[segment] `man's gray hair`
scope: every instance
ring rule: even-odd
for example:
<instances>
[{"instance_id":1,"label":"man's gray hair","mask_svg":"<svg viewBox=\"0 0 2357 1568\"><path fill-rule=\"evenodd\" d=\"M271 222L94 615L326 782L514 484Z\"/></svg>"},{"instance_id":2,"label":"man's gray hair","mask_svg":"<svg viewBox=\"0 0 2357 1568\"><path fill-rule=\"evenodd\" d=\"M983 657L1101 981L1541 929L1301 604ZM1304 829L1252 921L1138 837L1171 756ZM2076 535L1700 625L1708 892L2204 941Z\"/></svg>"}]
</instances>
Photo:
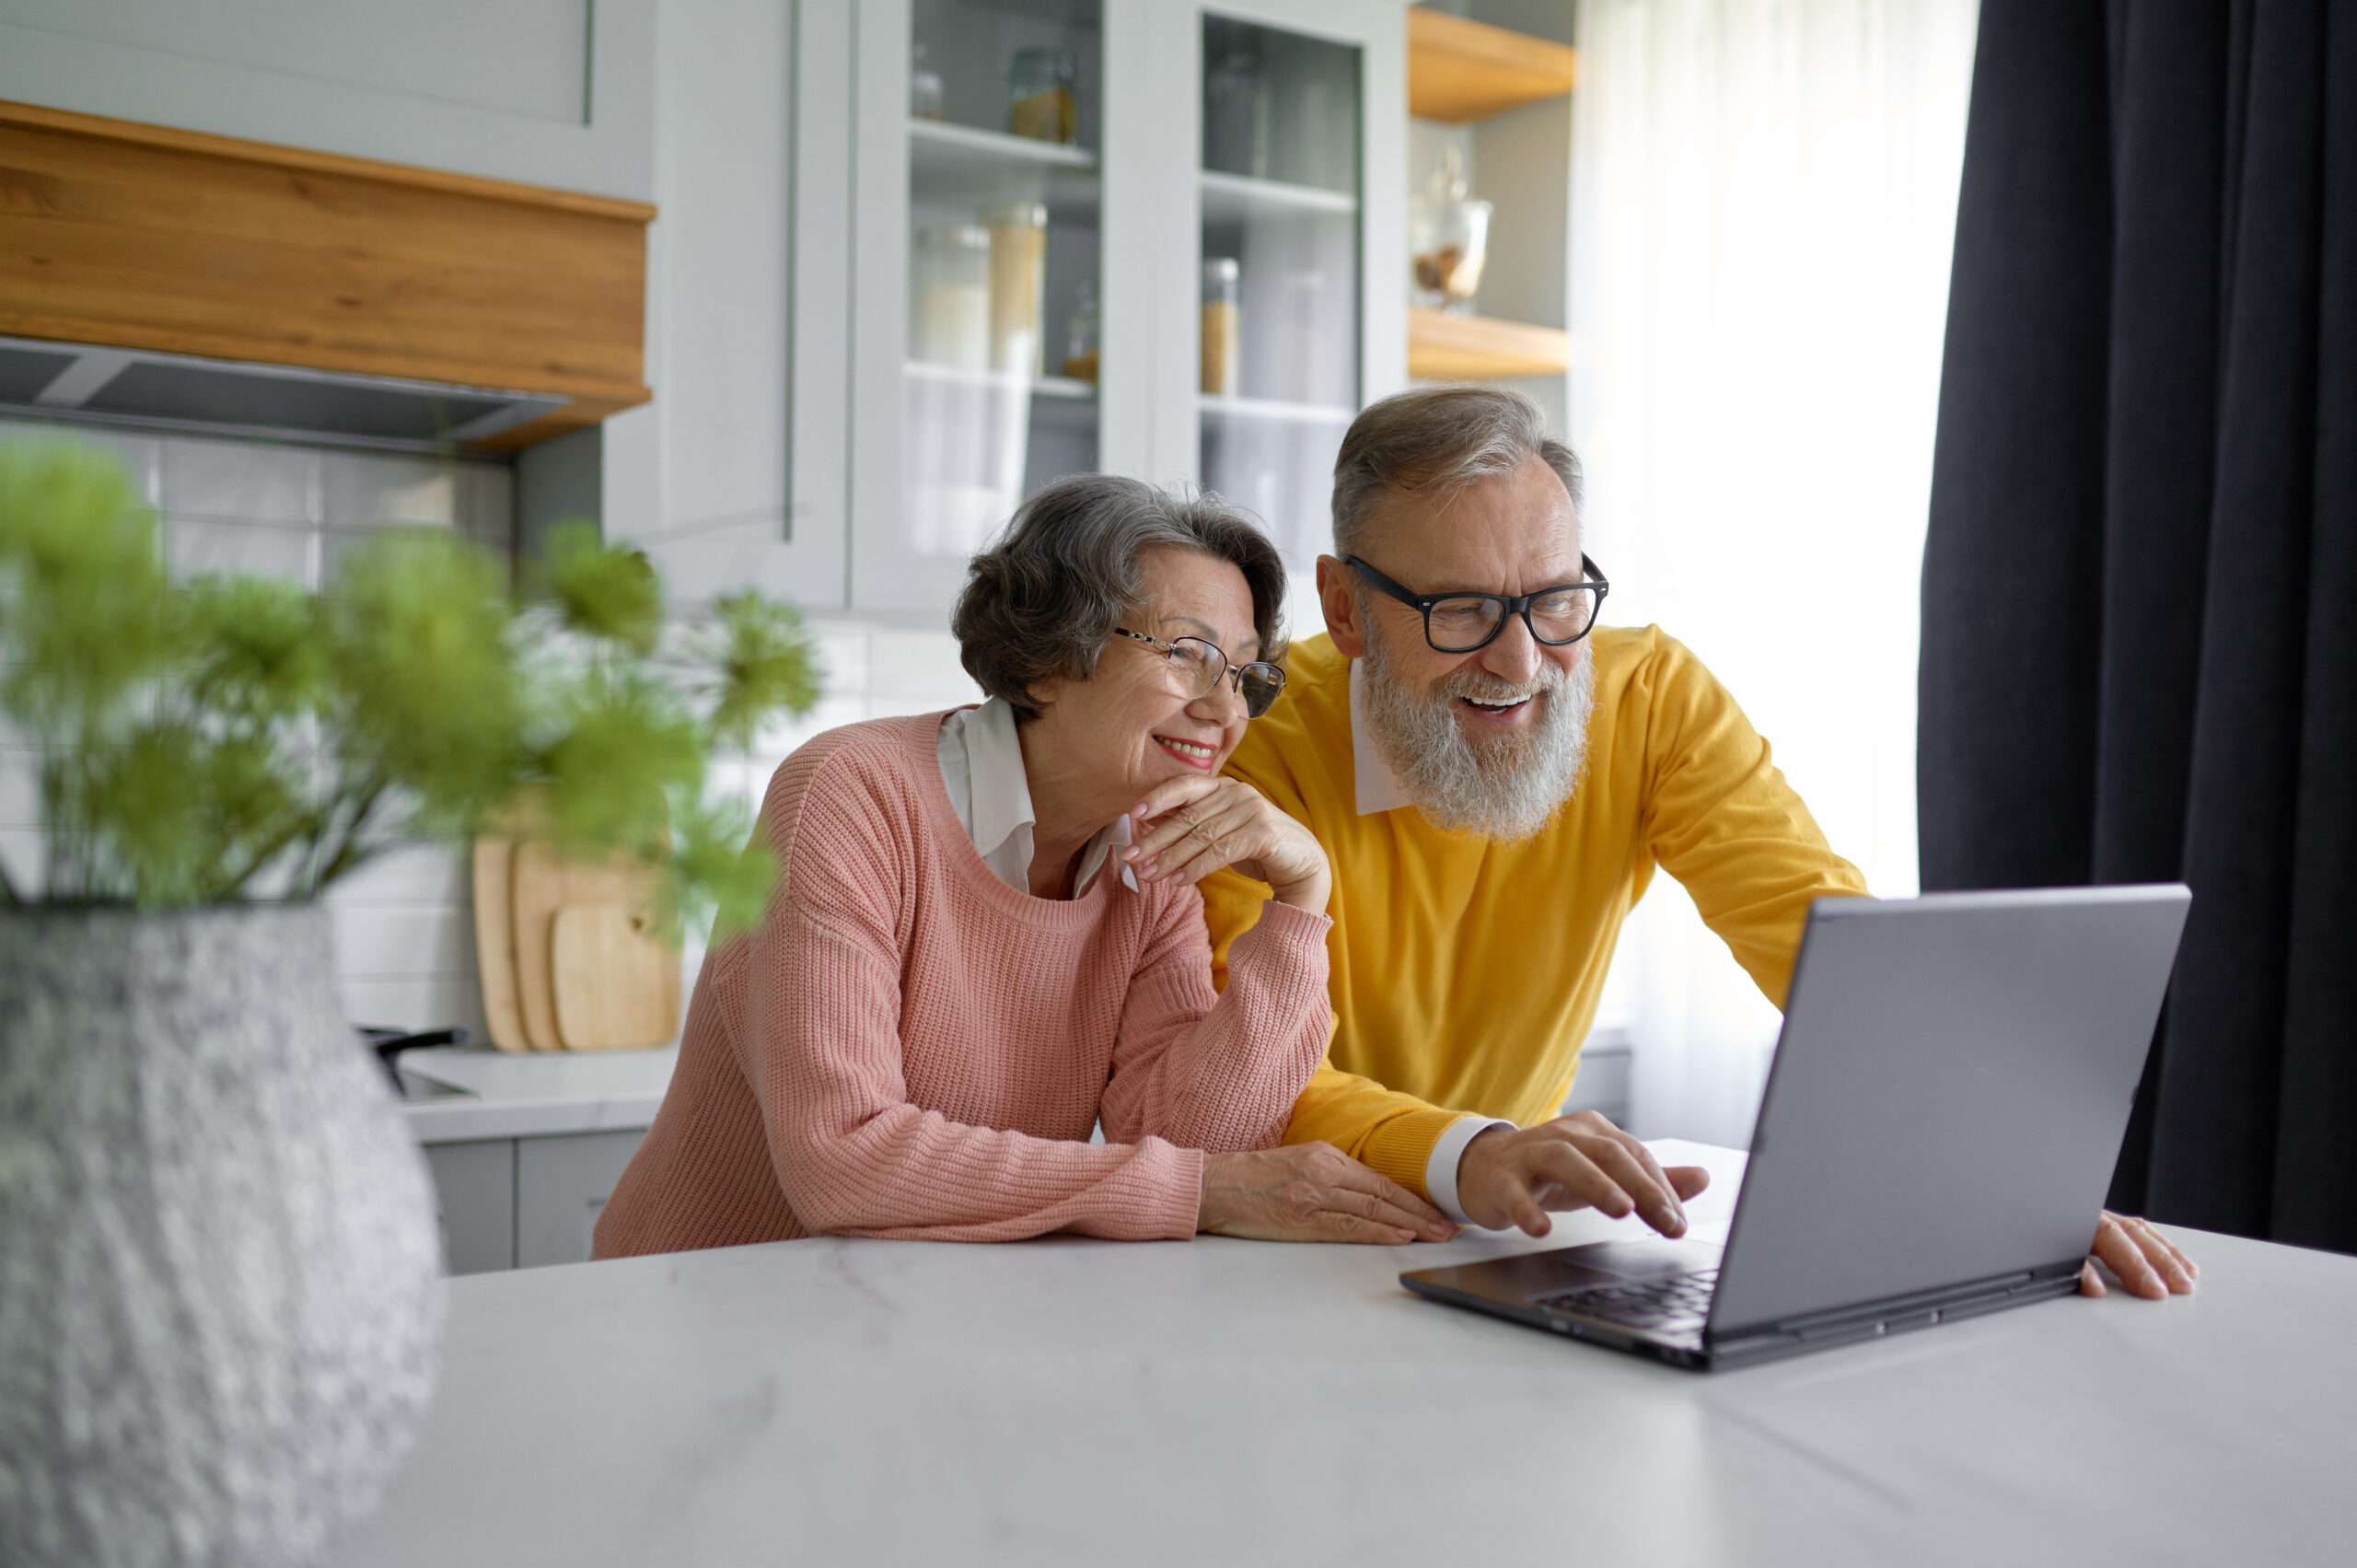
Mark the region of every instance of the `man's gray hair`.
<instances>
[{"instance_id":1,"label":"man's gray hair","mask_svg":"<svg viewBox=\"0 0 2357 1568\"><path fill-rule=\"evenodd\" d=\"M1465 385L1415 389L1383 399L1362 410L1349 428L1337 457L1331 503L1335 551L1340 555L1358 554L1374 504L1387 491L1445 498L1452 493L1519 466L1527 454L1537 454L1557 474L1575 510L1583 500L1580 461L1567 445L1547 435L1544 412L1532 398L1508 388Z\"/></svg>"},{"instance_id":2,"label":"man's gray hair","mask_svg":"<svg viewBox=\"0 0 2357 1568\"><path fill-rule=\"evenodd\" d=\"M1024 503L992 546L974 557L951 621L964 668L988 694L1006 700L1020 721L1036 717L1041 710L1031 691L1054 678L1088 679L1117 624L1144 607L1143 552L1166 546L1225 560L1240 569L1251 595L1260 658L1273 661L1283 657L1280 632L1286 576L1277 548L1248 517L1213 493L1189 494L1113 475L1082 474L1053 482Z\"/></svg>"}]
</instances>

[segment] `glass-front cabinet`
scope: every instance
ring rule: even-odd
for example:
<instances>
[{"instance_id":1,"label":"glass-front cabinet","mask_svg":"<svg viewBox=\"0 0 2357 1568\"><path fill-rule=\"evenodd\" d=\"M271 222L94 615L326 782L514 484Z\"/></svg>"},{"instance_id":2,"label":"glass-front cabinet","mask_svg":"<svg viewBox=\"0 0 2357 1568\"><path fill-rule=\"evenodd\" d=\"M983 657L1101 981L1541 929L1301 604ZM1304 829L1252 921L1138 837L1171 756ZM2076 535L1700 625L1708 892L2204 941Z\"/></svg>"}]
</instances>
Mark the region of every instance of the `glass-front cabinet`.
<instances>
[{"instance_id":1,"label":"glass-front cabinet","mask_svg":"<svg viewBox=\"0 0 2357 1568\"><path fill-rule=\"evenodd\" d=\"M1300 577L1325 546L1328 483L1341 435L1361 402L1362 47L1209 11L1202 22L1200 476L1203 484L1250 509L1267 524Z\"/></svg>"},{"instance_id":2,"label":"glass-front cabinet","mask_svg":"<svg viewBox=\"0 0 2357 1568\"><path fill-rule=\"evenodd\" d=\"M969 558L1031 493L1062 475L1099 470L1216 489L1263 518L1303 582L1326 539L1328 479L1343 428L1364 401L1405 383L1405 266L1398 172L1404 157L1403 9L1390 0L856 0L848 29L813 27L806 0L796 80L807 94L841 93L853 133L846 147L828 147L804 115L796 150L795 256L844 238L847 331L815 319L808 292L796 293L796 493L827 493L825 465L841 462L850 609L935 618L955 598ZM807 439L830 396L842 400L842 457Z\"/></svg>"}]
</instances>

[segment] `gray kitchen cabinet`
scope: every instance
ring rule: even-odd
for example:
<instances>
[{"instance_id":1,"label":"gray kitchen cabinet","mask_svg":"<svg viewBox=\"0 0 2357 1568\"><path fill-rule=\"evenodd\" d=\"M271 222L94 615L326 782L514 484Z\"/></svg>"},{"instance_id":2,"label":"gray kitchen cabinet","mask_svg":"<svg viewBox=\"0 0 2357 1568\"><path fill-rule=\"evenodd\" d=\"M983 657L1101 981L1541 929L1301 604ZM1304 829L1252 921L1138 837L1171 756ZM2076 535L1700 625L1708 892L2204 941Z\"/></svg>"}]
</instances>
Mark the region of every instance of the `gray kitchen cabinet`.
<instances>
[{"instance_id":1,"label":"gray kitchen cabinet","mask_svg":"<svg viewBox=\"0 0 2357 1568\"><path fill-rule=\"evenodd\" d=\"M434 1179L447 1269L453 1275L507 1270L516 1267L516 1139L493 1139L423 1146Z\"/></svg>"},{"instance_id":2,"label":"gray kitchen cabinet","mask_svg":"<svg viewBox=\"0 0 2357 1568\"><path fill-rule=\"evenodd\" d=\"M429 1144L423 1146L435 1180L447 1267L455 1275L584 1261L589 1258L595 1220L644 1135L643 1129Z\"/></svg>"},{"instance_id":3,"label":"gray kitchen cabinet","mask_svg":"<svg viewBox=\"0 0 2357 1568\"><path fill-rule=\"evenodd\" d=\"M310 149L637 200L654 195L655 0L0 0L0 99Z\"/></svg>"},{"instance_id":4,"label":"gray kitchen cabinet","mask_svg":"<svg viewBox=\"0 0 2357 1568\"><path fill-rule=\"evenodd\" d=\"M627 1130L517 1139L515 1190L516 1267L526 1268L587 1260L591 1251L592 1231L598 1216L644 1136L642 1130Z\"/></svg>"}]
</instances>

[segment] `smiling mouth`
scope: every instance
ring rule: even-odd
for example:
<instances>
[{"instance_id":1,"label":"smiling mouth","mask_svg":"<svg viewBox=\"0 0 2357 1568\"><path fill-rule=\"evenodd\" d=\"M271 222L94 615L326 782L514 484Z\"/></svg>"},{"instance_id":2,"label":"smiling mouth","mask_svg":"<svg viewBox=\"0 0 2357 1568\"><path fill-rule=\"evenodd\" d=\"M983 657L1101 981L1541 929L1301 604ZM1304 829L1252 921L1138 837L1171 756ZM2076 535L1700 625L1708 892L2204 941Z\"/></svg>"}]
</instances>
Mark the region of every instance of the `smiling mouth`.
<instances>
[{"instance_id":1,"label":"smiling mouth","mask_svg":"<svg viewBox=\"0 0 2357 1568\"><path fill-rule=\"evenodd\" d=\"M1172 755L1194 767L1208 769L1217 756L1217 748L1213 745L1155 735L1152 738Z\"/></svg>"},{"instance_id":2,"label":"smiling mouth","mask_svg":"<svg viewBox=\"0 0 2357 1568\"><path fill-rule=\"evenodd\" d=\"M1503 718L1514 716L1529 704L1531 698L1527 695L1511 698L1487 698L1461 697L1457 700L1476 714L1486 718Z\"/></svg>"}]
</instances>

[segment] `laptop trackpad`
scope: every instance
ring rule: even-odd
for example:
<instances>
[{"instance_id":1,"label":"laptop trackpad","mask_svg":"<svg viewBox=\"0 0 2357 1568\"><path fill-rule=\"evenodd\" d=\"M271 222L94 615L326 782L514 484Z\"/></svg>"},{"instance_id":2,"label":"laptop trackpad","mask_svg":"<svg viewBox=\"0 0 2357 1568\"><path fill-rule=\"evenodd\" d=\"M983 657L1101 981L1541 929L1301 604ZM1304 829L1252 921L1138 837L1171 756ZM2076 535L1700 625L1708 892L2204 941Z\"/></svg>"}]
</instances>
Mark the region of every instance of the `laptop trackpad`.
<instances>
[{"instance_id":1,"label":"laptop trackpad","mask_svg":"<svg viewBox=\"0 0 2357 1568\"><path fill-rule=\"evenodd\" d=\"M1433 1270L1428 1277L1484 1296L1523 1302L1589 1286L1684 1273L1717 1265L1721 1249L1717 1245L1691 1241L1640 1240L1603 1242L1493 1259L1451 1270Z\"/></svg>"}]
</instances>

